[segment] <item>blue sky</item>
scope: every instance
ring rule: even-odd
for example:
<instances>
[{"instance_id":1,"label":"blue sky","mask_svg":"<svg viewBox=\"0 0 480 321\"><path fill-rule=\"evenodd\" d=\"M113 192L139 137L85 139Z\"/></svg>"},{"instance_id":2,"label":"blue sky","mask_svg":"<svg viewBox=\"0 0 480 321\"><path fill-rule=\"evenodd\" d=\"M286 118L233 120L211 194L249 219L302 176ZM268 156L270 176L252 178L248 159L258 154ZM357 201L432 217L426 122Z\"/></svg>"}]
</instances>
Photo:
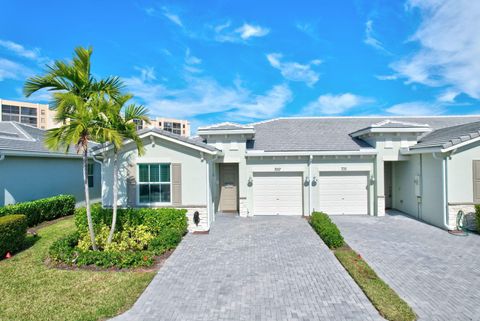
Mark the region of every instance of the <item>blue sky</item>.
<instances>
[{"instance_id":1,"label":"blue sky","mask_svg":"<svg viewBox=\"0 0 480 321\"><path fill-rule=\"evenodd\" d=\"M479 114L480 84L480 2L461 0L433 0L271 1L15 1L1 0L2 16L0 20L0 98L26 100L20 92L26 77L39 73L45 64L56 59L69 59L75 46L94 46L93 69L96 76L118 75L123 79L136 101L147 105L152 116L190 118L194 127L215 122L227 121L248 122L284 116ZM28 100L47 103L49 98L46 93L40 93Z\"/></svg>"}]
</instances>

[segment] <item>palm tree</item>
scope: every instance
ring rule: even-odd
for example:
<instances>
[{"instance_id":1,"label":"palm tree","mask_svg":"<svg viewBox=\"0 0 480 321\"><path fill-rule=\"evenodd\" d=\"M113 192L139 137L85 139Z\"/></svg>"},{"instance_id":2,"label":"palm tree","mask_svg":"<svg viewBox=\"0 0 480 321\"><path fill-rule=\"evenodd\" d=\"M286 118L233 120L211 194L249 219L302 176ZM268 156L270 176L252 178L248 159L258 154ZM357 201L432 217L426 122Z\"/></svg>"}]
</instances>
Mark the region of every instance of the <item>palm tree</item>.
<instances>
[{"instance_id":1,"label":"palm tree","mask_svg":"<svg viewBox=\"0 0 480 321\"><path fill-rule=\"evenodd\" d=\"M106 96L114 100L119 96L123 85L119 77L109 77L99 80L95 79L91 73L91 62L92 48L77 47L72 62L56 61L51 65L47 65L47 69L44 75L31 77L26 82L23 89L26 98L43 88L53 92L53 107L57 112L55 121L64 124L58 128L47 131L46 146L52 149L58 149L63 147L67 152L71 145L75 145L78 153L83 152L83 172L86 208L89 231L93 249L97 250L91 213L88 183L88 143L92 140L101 140L108 136L110 141L121 141L121 137L105 126L106 116L99 107Z\"/></svg>"},{"instance_id":2,"label":"palm tree","mask_svg":"<svg viewBox=\"0 0 480 321\"><path fill-rule=\"evenodd\" d=\"M126 106L126 104L133 96L128 93L117 98L116 101L112 101L107 111L110 128L113 131L119 134L124 139L130 139L136 146L139 155L143 155L144 151L143 143L136 131L136 125L133 120L140 120L149 123L149 118L147 117L148 111L145 107L133 104ZM114 141L109 141L113 146L113 204L112 223L111 228L107 242L111 243L115 230L117 217L118 185L118 155L122 147L122 144L118 144Z\"/></svg>"}]
</instances>

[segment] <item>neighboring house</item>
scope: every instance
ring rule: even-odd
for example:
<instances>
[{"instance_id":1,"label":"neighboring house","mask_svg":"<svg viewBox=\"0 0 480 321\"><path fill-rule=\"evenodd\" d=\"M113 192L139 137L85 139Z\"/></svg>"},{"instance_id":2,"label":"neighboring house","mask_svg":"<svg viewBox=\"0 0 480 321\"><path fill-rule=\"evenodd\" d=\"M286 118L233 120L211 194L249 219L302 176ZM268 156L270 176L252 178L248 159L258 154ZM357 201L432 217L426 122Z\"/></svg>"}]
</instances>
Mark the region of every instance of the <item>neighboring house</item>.
<instances>
[{"instance_id":1,"label":"neighboring house","mask_svg":"<svg viewBox=\"0 0 480 321\"><path fill-rule=\"evenodd\" d=\"M31 126L14 122L0 122L0 206L38 199L63 194L70 194L75 196L78 204L84 203L84 191L81 155L77 155L74 147L66 154L62 151L49 151L44 145L45 131ZM101 193L101 166L92 159L89 168L89 175L90 197L93 202L100 201Z\"/></svg>"},{"instance_id":2,"label":"neighboring house","mask_svg":"<svg viewBox=\"0 0 480 321\"><path fill-rule=\"evenodd\" d=\"M120 171L119 206L176 207L188 209L191 230L208 230L217 212L237 213L243 217L258 215L309 215L313 210L324 211L329 214L370 215L382 216L388 208L396 209L444 229L455 229L455 219L459 208L471 213L474 203L480 202L480 116L444 116L440 117L349 117L283 118L246 125L227 123L198 128L198 138L186 138L163 131L157 128L143 129L139 133L145 145L145 154L139 158L133 143L127 141L120 157ZM102 197L104 206L111 206L111 154L111 147L94 150L104 158ZM201 219L197 227L191 219L196 211Z\"/></svg>"},{"instance_id":3,"label":"neighboring house","mask_svg":"<svg viewBox=\"0 0 480 321\"><path fill-rule=\"evenodd\" d=\"M29 125L43 129L49 129L58 126L54 119L55 111L49 109L49 104L43 104L5 100L0 99L0 121L13 121Z\"/></svg>"},{"instance_id":4,"label":"neighboring house","mask_svg":"<svg viewBox=\"0 0 480 321\"><path fill-rule=\"evenodd\" d=\"M189 121L185 120L176 119L160 117L150 119L150 125L141 120L133 120L136 124L138 130L140 130L149 127L155 127L176 134L187 137L191 136L190 135L190 125Z\"/></svg>"}]
</instances>

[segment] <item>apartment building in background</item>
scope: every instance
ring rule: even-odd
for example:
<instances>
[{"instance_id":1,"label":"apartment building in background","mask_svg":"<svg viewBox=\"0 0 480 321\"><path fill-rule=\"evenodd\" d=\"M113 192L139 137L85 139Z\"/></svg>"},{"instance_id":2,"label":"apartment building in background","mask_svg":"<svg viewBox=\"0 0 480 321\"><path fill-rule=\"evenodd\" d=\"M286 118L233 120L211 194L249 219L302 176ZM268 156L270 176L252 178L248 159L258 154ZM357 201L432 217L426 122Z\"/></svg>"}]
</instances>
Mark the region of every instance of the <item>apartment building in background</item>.
<instances>
[{"instance_id":1,"label":"apartment building in background","mask_svg":"<svg viewBox=\"0 0 480 321\"><path fill-rule=\"evenodd\" d=\"M0 121L13 121L29 125L42 129L47 129L56 127L56 123L54 119L55 112L49 109L49 104L41 104L0 99Z\"/></svg>"},{"instance_id":2,"label":"apartment building in background","mask_svg":"<svg viewBox=\"0 0 480 321\"><path fill-rule=\"evenodd\" d=\"M191 136L190 135L190 125L189 121L169 118L158 117L150 119L150 125L140 120L134 121L137 125L137 130L140 130L144 128L153 127L157 128L179 135L187 137Z\"/></svg>"}]
</instances>

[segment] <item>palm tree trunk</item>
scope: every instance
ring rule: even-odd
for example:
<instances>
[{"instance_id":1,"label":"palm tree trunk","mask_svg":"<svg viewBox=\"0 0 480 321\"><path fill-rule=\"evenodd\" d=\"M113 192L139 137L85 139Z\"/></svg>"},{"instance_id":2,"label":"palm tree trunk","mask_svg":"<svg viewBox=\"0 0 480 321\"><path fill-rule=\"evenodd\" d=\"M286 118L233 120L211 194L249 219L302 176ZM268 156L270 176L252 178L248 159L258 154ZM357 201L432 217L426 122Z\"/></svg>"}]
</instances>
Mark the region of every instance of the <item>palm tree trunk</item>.
<instances>
[{"instance_id":1,"label":"palm tree trunk","mask_svg":"<svg viewBox=\"0 0 480 321\"><path fill-rule=\"evenodd\" d=\"M83 155L83 176L84 180L85 198L85 202L89 232L92 244L92 246L93 250L97 251L98 249L96 245L95 239L95 235L94 231L90 205L89 191L88 180L88 150L85 148Z\"/></svg>"},{"instance_id":2,"label":"palm tree trunk","mask_svg":"<svg viewBox=\"0 0 480 321\"><path fill-rule=\"evenodd\" d=\"M117 214L118 191L118 164L117 159L118 157L117 152L114 152L113 159L113 202L112 206L113 208L112 219L112 223L111 228L107 242L110 243L112 241L116 226Z\"/></svg>"}]
</instances>

